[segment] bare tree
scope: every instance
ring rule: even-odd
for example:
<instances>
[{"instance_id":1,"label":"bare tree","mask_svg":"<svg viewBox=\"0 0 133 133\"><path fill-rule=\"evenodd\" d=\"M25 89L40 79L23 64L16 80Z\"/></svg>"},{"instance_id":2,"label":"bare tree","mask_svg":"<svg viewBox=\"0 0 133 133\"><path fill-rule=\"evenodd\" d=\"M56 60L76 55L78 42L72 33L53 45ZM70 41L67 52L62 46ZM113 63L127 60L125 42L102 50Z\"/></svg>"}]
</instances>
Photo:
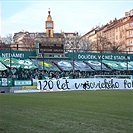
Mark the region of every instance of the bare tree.
<instances>
[{"instance_id":1,"label":"bare tree","mask_svg":"<svg viewBox=\"0 0 133 133\"><path fill-rule=\"evenodd\" d=\"M124 46L124 48L126 48L126 45L124 44L124 42L119 42L119 43L113 42L113 43L111 43L111 45L110 45L110 49L112 53L117 53L123 51L123 46ZM124 45L125 45L125 46Z\"/></svg>"},{"instance_id":2,"label":"bare tree","mask_svg":"<svg viewBox=\"0 0 133 133\"><path fill-rule=\"evenodd\" d=\"M24 37L22 40L25 50L26 49L29 51L33 51L35 48L35 39L30 37Z\"/></svg>"},{"instance_id":3,"label":"bare tree","mask_svg":"<svg viewBox=\"0 0 133 133\"><path fill-rule=\"evenodd\" d=\"M92 50L96 50L97 52L100 51L98 52L102 51L107 52L105 51L110 51L111 49L112 43L105 37L101 36L97 36L97 37L96 41L91 43L92 47Z\"/></svg>"},{"instance_id":4,"label":"bare tree","mask_svg":"<svg viewBox=\"0 0 133 133\"><path fill-rule=\"evenodd\" d=\"M80 36L76 35L74 36L69 36L65 37L65 48L64 46L65 51L73 52L72 51L73 49L77 51L78 51L78 50L80 46Z\"/></svg>"},{"instance_id":5,"label":"bare tree","mask_svg":"<svg viewBox=\"0 0 133 133\"><path fill-rule=\"evenodd\" d=\"M100 50L105 51L110 49L111 42L105 37L101 36L98 36L97 39L97 44L98 50Z\"/></svg>"},{"instance_id":6,"label":"bare tree","mask_svg":"<svg viewBox=\"0 0 133 133\"><path fill-rule=\"evenodd\" d=\"M92 49L92 47L93 43L92 43L87 39L80 39L80 44L79 49L82 49L79 51L91 51Z\"/></svg>"},{"instance_id":7,"label":"bare tree","mask_svg":"<svg viewBox=\"0 0 133 133\"><path fill-rule=\"evenodd\" d=\"M22 33L15 36L14 37L15 47L18 47L19 50L26 50L30 51L35 50L35 41L36 43L34 36L33 34L33 36L28 32L20 32Z\"/></svg>"},{"instance_id":8,"label":"bare tree","mask_svg":"<svg viewBox=\"0 0 133 133\"><path fill-rule=\"evenodd\" d=\"M2 42L3 43L8 44L12 44L13 42L13 38L12 34L10 34L6 35L6 36L1 38Z\"/></svg>"},{"instance_id":9,"label":"bare tree","mask_svg":"<svg viewBox=\"0 0 133 133\"><path fill-rule=\"evenodd\" d=\"M96 48L92 47L96 50L99 51L108 52L117 53L123 51L123 48L126 48L126 44L123 42L115 43L117 42L110 42L106 37L98 36L97 38L97 42L96 42L93 44L95 47Z\"/></svg>"},{"instance_id":10,"label":"bare tree","mask_svg":"<svg viewBox=\"0 0 133 133\"><path fill-rule=\"evenodd\" d=\"M0 39L0 49L1 51L4 47L5 49L5 43L3 43L1 37Z\"/></svg>"}]
</instances>

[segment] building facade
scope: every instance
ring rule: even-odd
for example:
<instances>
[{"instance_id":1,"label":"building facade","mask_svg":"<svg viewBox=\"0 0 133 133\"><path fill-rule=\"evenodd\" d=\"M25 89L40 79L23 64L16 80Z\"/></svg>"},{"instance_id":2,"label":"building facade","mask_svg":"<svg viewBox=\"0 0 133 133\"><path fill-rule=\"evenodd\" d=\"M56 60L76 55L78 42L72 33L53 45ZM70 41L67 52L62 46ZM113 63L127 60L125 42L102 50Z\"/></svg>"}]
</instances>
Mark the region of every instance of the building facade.
<instances>
[{"instance_id":1,"label":"building facade","mask_svg":"<svg viewBox=\"0 0 133 133\"><path fill-rule=\"evenodd\" d=\"M51 12L49 9L47 19L45 22L45 31L47 32L31 32L25 31L27 32L22 31L17 33L14 33L13 40L14 40L14 44L12 45L12 49L16 49L24 51L37 51L38 56L42 56L42 52L43 54L43 56L49 57L53 57L55 55L60 57L60 56L62 57L64 53L63 48L64 50L64 35L61 33L54 33L54 21L53 21L51 16ZM41 53L39 53L40 48L38 47L42 47L42 49Z\"/></svg>"},{"instance_id":2,"label":"building facade","mask_svg":"<svg viewBox=\"0 0 133 133\"><path fill-rule=\"evenodd\" d=\"M87 33L86 34L82 36L82 40L83 39L89 38L87 39L91 41L89 42L93 42L94 44L93 50L103 50L114 51L112 50L121 51L128 51L129 53L133 53L133 9L128 12L125 12L125 16L117 20L116 17L114 20L110 20L110 22L102 26L97 28L97 30L95 30L95 32L92 30ZM92 38L92 34L93 32L93 36Z\"/></svg>"},{"instance_id":3,"label":"building facade","mask_svg":"<svg viewBox=\"0 0 133 133\"><path fill-rule=\"evenodd\" d=\"M54 21L52 19L51 13L49 9L47 18L45 22L45 31L47 32L35 32L21 31L17 33L14 33L13 40L14 40L14 44L12 44L12 49L16 49L26 51L32 51L36 49L36 44L44 42L42 43L55 44L63 44L63 46L64 50L68 49L70 51L69 49L75 48L75 47L77 43L76 41L79 40L78 33L76 32L70 32L68 33L60 31L62 32L60 33L54 33ZM55 52L54 54L56 54ZM53 56L52 54L51 56Z\"/></svg>"}]
</instances>

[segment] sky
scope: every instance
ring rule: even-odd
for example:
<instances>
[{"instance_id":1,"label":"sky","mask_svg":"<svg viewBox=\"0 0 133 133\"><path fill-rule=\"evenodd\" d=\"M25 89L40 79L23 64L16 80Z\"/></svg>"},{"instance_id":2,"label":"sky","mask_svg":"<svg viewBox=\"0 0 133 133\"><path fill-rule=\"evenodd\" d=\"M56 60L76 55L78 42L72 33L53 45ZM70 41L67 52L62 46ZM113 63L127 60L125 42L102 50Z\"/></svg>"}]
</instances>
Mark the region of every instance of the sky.
<instances>
[{"instance_id":1,"label":"sky","mask_svg":"<svg viewBox=\"0 0 133 133\"><path fill-rule=\"evenodd\" d=\"M54 22L54 32L56 33L60 33L61 31L66 32L77 32L80 34L78 35L83 35L91 30L93 27L105 25L107 22L108 24L110 20L114 20L115 18L119 19L123 17L124 17L125 13L133 9L133 0L79 0L1 0L0 3L0 36L3 37L7 36L9 34L13 34L21 31L36 32L45 32L45 22L47 18L49 7L50 9L52 18Z\"/></svg>"}]
</instances>

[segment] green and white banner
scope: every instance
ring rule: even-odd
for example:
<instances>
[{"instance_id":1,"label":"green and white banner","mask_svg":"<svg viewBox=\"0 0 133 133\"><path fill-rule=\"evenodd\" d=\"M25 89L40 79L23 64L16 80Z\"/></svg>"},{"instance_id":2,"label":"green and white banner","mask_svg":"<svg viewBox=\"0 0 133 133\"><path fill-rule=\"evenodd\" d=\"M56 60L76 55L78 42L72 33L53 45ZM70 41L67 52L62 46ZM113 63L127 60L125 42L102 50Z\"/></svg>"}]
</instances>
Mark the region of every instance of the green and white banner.
<instances>
[{"instance_id":1,"label":"green and white banner","mask_svg":"<svg viewBox=\"0 0 133 133\"><path fill-rule=\"evenodd\" d=\"M18 64L22 67L20 68L29 69L36 69L37 68L34 64L30 59L26 59L22 60L18 60Z\"/></svg>"},{"instance_id":2,"label":"green and white banner","mask_svg":"<svg viewBox=\"0 0 133 133\"><path fill-rule=\"evenodd\" d=\"M0 53L0 57L9 58L11 57L12 58L25 59L30 57L28 56L36 56L36 52L34 51L29 51L31 52L25 51L21 51L15 50L17 51L13 50L9 51L11 50L1 50Z\"/></svg>"},{"instance_id":3,"label":"green and white banner","mask_svg":"<svg viewBox=\"0 0 133 133\"><path fill-rule=\"evenodd\" d=\"M20 65L18 64L18 60L14 58L8 58L0 57L0 60L5 66L15 68L20 68Z\"/></svg>"},{"instance_id":4,"label":"green and white banner","mask_svg":"<svg viewBox=\"0 0 133 133\"><path fill-rule=\"evenodd\" d=\"M5 66L13 68L21 68L19 67L26 69L36 69L37 68L34 64L30 59L25 59L21 60L23 59L10 58L0 57L0 60Z\"/></svg>"},{"instance_id":5,"label":"green and white banner","mask_svg":"<svg viewBox=\"0 0 133 133\"><path fill-rule=\"evenodd\" d=\"M0 62L0 71L4 71L7 70L6 66L4 65Z\"/></svg>"},{"instance_id":6,"label":"green and white banner","mask_svg":"<svg viewBox=\"0 0 133 133\"><path fill-rule=\"evenodd\" d=\"M69 53L65 53L65 56L70 58L73 59L74 57L74 60L80 60L80 61L84 60L84 61L88 60L92 60L96 61L94 60L99 61L103 60L118 61L128 61L126 60L131 61L133 60L133 54L125 54L127 53L123 54L119 54L107 53L98 53L84 52L73 52L75 53L71 52L67 52Z\"/></svg>"},{"instance_id":7,"label":"green and white banner","mask_svg":"<svg viewBox=\"0 0 133 133\"><path fill-rule=\"evenodd\" d=\"M44 67L44 70L49 71L58 71L59 73L60 70L56 65L51 62L47 60L48 61L44 60L46 61L32 60L34 63L35 65L36 63L36 67L37 66L39 70L43 70Z\"/></svg>"},{"instance_id":8,"label":"green and white banner","mask_svg":"<svg viewBox=\"0 0 133 133\"><path fill-rule=\"evenodd\" d=\"M0 87L5 86L12 86L12 79L10 78L0 78Z\"/></svg>"}]
</instances>

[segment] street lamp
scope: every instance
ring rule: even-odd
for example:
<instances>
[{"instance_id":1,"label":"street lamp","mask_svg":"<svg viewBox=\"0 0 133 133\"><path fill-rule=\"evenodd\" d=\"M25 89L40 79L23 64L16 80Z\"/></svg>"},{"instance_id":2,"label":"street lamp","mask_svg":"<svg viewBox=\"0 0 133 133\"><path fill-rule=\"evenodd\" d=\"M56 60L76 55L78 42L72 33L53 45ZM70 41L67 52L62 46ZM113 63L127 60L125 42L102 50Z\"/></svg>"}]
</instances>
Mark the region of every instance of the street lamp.
<instances>
[{"instance_id":1,"label":"street lamp","mask_svg":"<svg viewBox=\"0 0 133 133\"><path fill-rule=\"evenodd\" d=\"M101 76L102 74L102 50L100 51L101 55Z\"/></svg>"},{"instance_id":2,"label":"street lamp","mask_svg":"<svg viewBox=\"0 0 133 133\"><path fill-rule=\"evenodd\" d=\"M11 54L11 43L10 46L10 69L11 79L12 77L12 73L11 69L12 65Z\"/></svg>"},{"instance_id":3,"label":"street lamp","mask_svg":"<svg viewBox=\"0 0 133 133\"><path fill-rule=\"evenodd\" d=\"M126 65L127 63L126 68L127 66L126 70L127 76L128 74L128 53L126 53L126 57L125 55L126 61L127 62Z\"/></svg>"},{"instance_id":4,"label":"street lamp","mask_svg":"<svg viewBox=\"0 0 133 133\"><path fill-rule=\"evenodd\" d=\"M73 50L73 57L72 55L73 61L73 75L74 73L74 47Z\"/></svg>"},{"instance_id":5,"label":"street lamp","mask_svg":"<svg viewBox=\"0 0 133 133\"><path fill-rule=\"evenodd\" d=\"M43 53L43 72L44 70L44 49L42 55Z\"/></svg>"}]
</instances>

